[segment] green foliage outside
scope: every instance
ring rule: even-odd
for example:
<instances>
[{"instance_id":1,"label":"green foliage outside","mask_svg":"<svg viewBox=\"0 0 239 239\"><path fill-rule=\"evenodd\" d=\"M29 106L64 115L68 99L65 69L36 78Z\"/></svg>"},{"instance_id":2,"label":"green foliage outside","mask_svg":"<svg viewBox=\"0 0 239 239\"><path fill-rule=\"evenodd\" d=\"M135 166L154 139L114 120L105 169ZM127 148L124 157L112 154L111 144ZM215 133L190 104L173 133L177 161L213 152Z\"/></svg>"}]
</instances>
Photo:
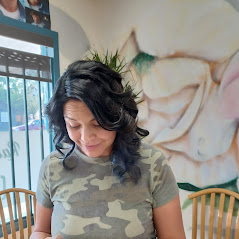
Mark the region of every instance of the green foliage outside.
<instances>
[{"instance_id":1,"label":"green foliage outside","mask_svg":"<svg viewBox=\"0 0 239 239\"><path fill-rule=\"evenodd\" d=\"M11 78L9 82L10 86L10 96L12 111L14 110L17 115L24 115L24 94L23 90L24 88L24 84L22 79L19 79ZM34 115L37 113L38 109L38 99L37 82L29 80L27 80L26 83L26 87L27 107L28 115ZM0 102L1 104L5 103L7 106L7 94L6 77L4 77L0 76Z\"/></svg>"}]
</instances>

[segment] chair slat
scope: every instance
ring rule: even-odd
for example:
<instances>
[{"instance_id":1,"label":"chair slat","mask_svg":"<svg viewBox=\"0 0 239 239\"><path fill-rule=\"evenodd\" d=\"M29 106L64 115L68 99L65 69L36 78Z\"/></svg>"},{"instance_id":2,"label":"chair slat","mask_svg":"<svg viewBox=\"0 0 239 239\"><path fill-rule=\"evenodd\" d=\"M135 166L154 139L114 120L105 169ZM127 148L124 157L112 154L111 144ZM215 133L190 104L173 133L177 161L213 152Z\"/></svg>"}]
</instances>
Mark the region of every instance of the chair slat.
<instances>
[{"instance_id":1,"label":"chair slat","mask_svg":"<svg viewBox=\"0 0 239 239\"><path fill-rule=\"evenodd\" d=\"M193 213L192 218L193 216L192 221L192 226L193 224L192 231L192 238L196 238L195 239L197 238L197 200L198 202L197 198L193 198Z\"/></svg>"},{"instance_id":2,"label":"chair slat","mask_svg":"<svg viewBox=\"0 0 239 239\"><path fill-rule=\"evenodd\" d=\"M222 220L224 207L225 195L223 192L220 197L220 201L218 215L218 224L217 235L217 239L221 239L222 227Z\"/></svg>"},{"instance_id":3,"label":"chair slat","mask_svg":"<svg viewBox=\"0 0 239 239\"><path fill-rule=\"evenodd\" d=\"M207 238L212 239L213 239L213 231L214 221L214 217L215 201L215 193L213 193L211 194L210 203L210 207L209 222L209 237Z\"/></svg>"},{"instance_id":4,"label":"chair slat","mask_svg":"<svg viewBox=\"0 0 239 239\"><path fill-rule=\"evenodd\" d=\"M5 217L2 203L1 196L0 197L0 214L2 223L2 227L3 237L4 239L8 239L8 235L7 228L5 220Z\"/></svg>"},{"instance_id":5,"label":"chair slat","mask_svg":"<svg viewBox=\"0 0 239 239\"><path fill-rule=\"evenodd\" d=\"M27 212L27 229L28 233L27 238L30 238L31 232L31 226L32 226L31 222L31 218L30 205L29 198L29 194L25 194L25 200Z\"/></svg>"},{"instance_id":6,"label":"chair slat","mask_svg":"<svg viewBox=\"0 0 239 239\"><path fill-rule=\"evenodd\" d=\"M232 221L233 211L234 206L235 198L231 196L230 198L228 211L227 216L226 231L225 239L230 239L231 225Z\"/></svg>"},{"instance_id":7,"label":"chair slat","mask_svg":"<svg viewBox=\"0 0 239 239\"><path fill-rule=\"evenodd\" d=\"M23 229L24 231L22 216L21 205L19 192L15 192L16 200L17 207L18 211L18 219L19 225L20 239L24 239L24 233Z\"/></svg>"},{"instance_id":8,"label":"chair slat","mask_svg":"<svg viewBox=\"0 0 239 239\"><path fill-rule=\"evenodd\" d=\"M234 239L238 239L239 237L239 210L238 210L236 222L235 233Z\"/></svg>"},{"instance_id":9,"label":"chair slat","mask_svg":"<svg viewBox=\"0 0 239 239\"><path fill-rule=\"evenodd\" d=\"M205 239L205 195L202 195L201 198L201 239Z\"/></svg>"},{"instance_id":10,"label":"chair slat","mask_svg":"<svg viewBox=\"0 0 239 239\"><path fill-rule=\"evenodd\" d=\"M11 231L12 239L16 239L16 232L14 219L13 214L12 205L11 198L9 193L6 193L6 195L8 207L9 212L10 220Z\"/></svg>"}]
</instances>

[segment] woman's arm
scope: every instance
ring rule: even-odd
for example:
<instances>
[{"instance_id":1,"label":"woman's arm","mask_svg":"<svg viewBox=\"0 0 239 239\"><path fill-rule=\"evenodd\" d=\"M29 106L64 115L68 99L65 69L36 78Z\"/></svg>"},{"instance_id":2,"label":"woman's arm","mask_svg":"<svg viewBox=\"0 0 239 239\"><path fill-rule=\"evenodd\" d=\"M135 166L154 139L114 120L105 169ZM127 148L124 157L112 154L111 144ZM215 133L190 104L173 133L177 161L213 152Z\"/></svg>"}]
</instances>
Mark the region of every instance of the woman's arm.
<instances>
[{"instance_id":1,"label":"woman's arm","mask_svg":"<svg viewBox=\"0 0 239 239\"><path fill-rule=\"evenodd\" d=\"M186 239L183 225L182 216L179 198L178 194L175 198L166 204L160 207L154 208L153 211L154 222L157 233L157 237L160 239Z\"/></svg>"},{"instance_id":2,"label":"woman's arm","mask_svg":"<svg viewBox=\"0 0 239 239\"><path fill-rule=\"evenodd\" d=\"M44 239L48 237L51 237L51 218L53 209L46 208L37 203L36 206L36 221L35 223L33 232L30 238L31 239Z\"/></svg>"}]
</instances>

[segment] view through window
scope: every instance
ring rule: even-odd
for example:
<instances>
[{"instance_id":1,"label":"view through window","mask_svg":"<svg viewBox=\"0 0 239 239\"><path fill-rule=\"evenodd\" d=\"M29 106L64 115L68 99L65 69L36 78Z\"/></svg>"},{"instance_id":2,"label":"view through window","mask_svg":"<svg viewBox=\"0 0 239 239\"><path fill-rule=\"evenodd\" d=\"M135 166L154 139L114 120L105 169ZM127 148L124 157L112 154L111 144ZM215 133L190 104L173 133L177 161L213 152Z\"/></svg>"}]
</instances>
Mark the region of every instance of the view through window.
<instances>
[{"instance_id":1,"label":"view through window","mask_svg":"<svg viewBox=\"0 0 239 239\"><path fill-rule=\"evenodd\" d=\"M29 189L36 191L36 184L41 162L46 155L50 153L51 149L51 135L48 131L48 122L44 113L44 109L51 95L52 89L52 73L51 58L54 57L52 48L1 36L0 37L0 143L0 159L3 167L0 167L0 190L13 187ZM5 207L6 213L9 213ZM3 198L3 203L6 203Z\"/></svg>"}]
</instances>

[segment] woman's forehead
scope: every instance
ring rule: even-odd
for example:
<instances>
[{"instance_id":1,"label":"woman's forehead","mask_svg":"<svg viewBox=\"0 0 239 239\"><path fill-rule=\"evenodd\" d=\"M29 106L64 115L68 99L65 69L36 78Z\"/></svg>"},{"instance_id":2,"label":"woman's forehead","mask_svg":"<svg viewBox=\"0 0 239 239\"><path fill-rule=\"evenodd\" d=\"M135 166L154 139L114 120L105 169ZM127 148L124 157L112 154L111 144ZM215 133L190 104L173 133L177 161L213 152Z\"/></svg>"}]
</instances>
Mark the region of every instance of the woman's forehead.
<instances>
[{"instance_id":1,"label":"woman's forehead","mask_svg":"<svg viewBox=\"0 0 239 239\"><path fill-rule=\"evenodd\" d=\"M86 105L86 104L79 100L68 100L64 105L63 109L64 113L64 117L70 119L75 120L86 117L91 121L95 120L91 112L87 106Z\"/></svg>"}]
</instances>

